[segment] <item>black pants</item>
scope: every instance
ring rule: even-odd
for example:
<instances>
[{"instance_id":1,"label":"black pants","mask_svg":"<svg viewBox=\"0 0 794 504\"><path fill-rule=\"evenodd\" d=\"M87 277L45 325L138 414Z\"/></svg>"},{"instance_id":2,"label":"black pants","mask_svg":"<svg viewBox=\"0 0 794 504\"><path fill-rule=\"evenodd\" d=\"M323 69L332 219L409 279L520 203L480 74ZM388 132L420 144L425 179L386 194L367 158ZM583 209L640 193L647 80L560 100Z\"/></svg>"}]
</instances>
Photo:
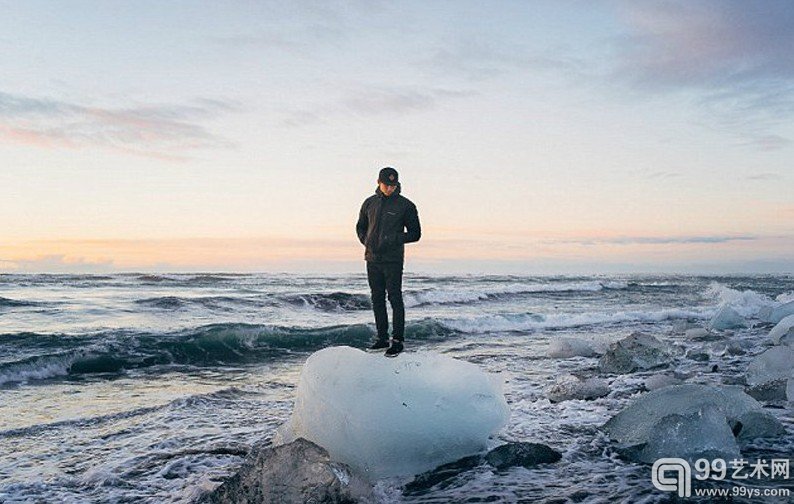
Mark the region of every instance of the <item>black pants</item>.
<instances>
[{"instance_id":1,"label":"black pants","mask_svg":"<svg viewBox=\"0 0 794 504\"><path fill-rule=\"evenodd\" d=\"M393 319L392 337L396 340L404 342L405 313L402 295L402 283L403 263L398 262L392 263L381 263L367 262L367 269L368 281L371 291L371 298L375 319L378 339L388 339L388 317L386 307L386 292L392 309Z\"/></svg>"}]
</instances>

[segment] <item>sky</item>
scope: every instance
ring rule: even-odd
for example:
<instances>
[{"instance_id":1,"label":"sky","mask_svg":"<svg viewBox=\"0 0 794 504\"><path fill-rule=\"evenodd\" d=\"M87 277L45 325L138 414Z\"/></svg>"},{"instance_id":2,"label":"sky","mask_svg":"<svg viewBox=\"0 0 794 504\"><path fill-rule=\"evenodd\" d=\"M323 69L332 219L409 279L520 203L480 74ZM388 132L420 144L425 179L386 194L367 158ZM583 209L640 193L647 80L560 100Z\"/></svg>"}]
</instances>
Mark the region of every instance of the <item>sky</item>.
<instances>
[{"instance_id":1,"label":"sky","mask_svg":"<svg viewBox=\"0 0 794 504\"><path fill-rule=\"evenodd\" d=\"M420 272L563 274L634 272L707 273L794 273L794 3L787 1L404 1L96 1L0 1L0 272L225 271L363 272L363 250L353 231L360 205L375 189L378 169L391 165L399 170L403 194L417 205L423 229L422 241L407 246L406 270Z\"/></svg>"}]
</instances>

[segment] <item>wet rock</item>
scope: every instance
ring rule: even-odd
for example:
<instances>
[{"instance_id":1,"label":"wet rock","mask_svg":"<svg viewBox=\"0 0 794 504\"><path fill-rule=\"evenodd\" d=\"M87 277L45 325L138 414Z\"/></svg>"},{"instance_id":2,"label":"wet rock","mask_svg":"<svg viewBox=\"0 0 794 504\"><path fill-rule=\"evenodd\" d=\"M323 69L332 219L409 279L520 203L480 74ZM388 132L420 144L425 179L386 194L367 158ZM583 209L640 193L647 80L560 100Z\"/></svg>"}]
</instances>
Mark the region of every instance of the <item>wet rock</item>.
<instances>
[{"instance_id":1,"label":"wet rock","mask_svg":"<svg viewBox=\"0 0 794 504\"><path fill-rule=\"evenodd\" d=\"M609 348L599 361L599 369L605 373L623 374L641 370L647 370L668 365L672 357L672 350L670 346L649 335L641 333L635 333L609 346Z\"/></svg>"},{"instance_id":2,"label":"wet rock","mask_svg":"<svg viewBox=\"0 0 794 504\"><path fill-rule=\"evenodd\" d=\"M483 464L484 458L481 454L462 458L457 461L439 466L435 469L426 472L416 476L413 480L406 485L404 491L408 494L428 489L440 484L451 482L457 475Z\"/></svg>"},{"instance_id":3,"label":"wet rock","mask_svg":"<svg viewBox=\"0 0 794 504\"><path fill-rule=\"evenodd\" d=\"M557 379L557 381L547 389L546 393L548 398L552 403L556 403L568 400L591 400L608 395L610 391L607 381L602 379L593 377L585 380L572 375L563 375Z\"/></svg>"},{"instance_id":4,"label":"wet rock","mask_svg":"<svg viewBox=\"0 0 794 504\"><path fill-rule=\"evenodd\" d=\"M275 447L256 449L250 454L237 474L229 478L201 501L210 504L247 504L299 502L330 503L353 503L374 501L370 486L343 464L332 462L324 449L302 438L290 443Z\"/></svg>"},{"instance_id":5,"label":"wet rock","mask_svg":"<svg viewBox=\"0 0 794 504\"><path fill-rule=\"evenodd\" d=\"M485 464L497 470L504 470L514 467L523 467L528 468L539 464L552 463L559 461L562 457L560 453L543 444L523 442L511 442L493 449L486 454L466 457L452 463L440 466L433 470L421 474L405 486L405 493L408 494L426 490L437 485L443 486L452 482L455 477L464 472Z\"/></svg>"},{"instance_id":6,"label":"wet rock","mask_svg":"<svg viewBox=\"0 0 794 504\"><path fill-rule=\"evenodd\" d=\"M561 460L561 454L546 445L536 443L518 442L502 445L490 451L485 457L486 462L498 470L503 470L513 467L523 467L527 468L536 465L546 463L553 463Z\"/></svg>"},{"instance_id":7,"label":"wet rock","mask_svg":"<svg viewBox=\"0 0 794 504\"><path fill-rule=\"evenodd\" d=\"M631 460L644 461L651 457L662 453L669 457L706 457L714 453L731 454L735 449L735 441L727 437L722 426L726 425L729 431L741 439L752 439L758 437L776 437L786 431L775 416L763 410L760 404L737 387L717 387L695 384L683 384L670 386L652 391L642 396L604 424L603 428L611 438L618 443L617 450ZM714 431L714 435L707 434L706 431Z\"/></svg>"}]
</instances>

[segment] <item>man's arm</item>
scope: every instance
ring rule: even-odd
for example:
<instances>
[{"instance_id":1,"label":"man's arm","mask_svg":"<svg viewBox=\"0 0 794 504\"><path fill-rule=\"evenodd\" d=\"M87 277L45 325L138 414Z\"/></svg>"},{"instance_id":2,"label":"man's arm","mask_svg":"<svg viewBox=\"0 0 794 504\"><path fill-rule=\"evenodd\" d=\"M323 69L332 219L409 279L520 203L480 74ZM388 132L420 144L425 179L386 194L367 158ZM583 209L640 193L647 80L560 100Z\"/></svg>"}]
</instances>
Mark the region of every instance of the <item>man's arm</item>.
<instances>
[{"instance_id":1,"label":"man's arm","mask_svg":"<svg viewBox=\"0 0 794 504\"><path fill-rule=\"evenodd\" d=\"M406 231L403 236L405 243L418 242L421 236L421 227L416 206L411 204L406 213L405 222Z\"/></svg>"},{"instance_id":2,"label":"man's arm","mask_svg":"<svg viewBox=\"0 0 794 504\"><path fill-rule=\"evenodd\" d=\"M362 205L359 216L356 226L356 231L358 238L362 245L365 245L365 243L368 227L368 219L366 211L366 200Z\"/></svg>"}]
</instances>

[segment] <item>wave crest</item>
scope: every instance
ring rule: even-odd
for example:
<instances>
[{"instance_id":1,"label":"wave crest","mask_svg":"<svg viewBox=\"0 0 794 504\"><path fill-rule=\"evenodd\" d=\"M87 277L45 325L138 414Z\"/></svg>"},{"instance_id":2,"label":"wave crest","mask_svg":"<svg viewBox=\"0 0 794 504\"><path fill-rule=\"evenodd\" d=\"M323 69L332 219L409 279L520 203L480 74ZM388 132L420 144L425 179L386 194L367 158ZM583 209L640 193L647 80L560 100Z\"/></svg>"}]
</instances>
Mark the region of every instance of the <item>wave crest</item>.
<instances>
[{"instance_id":1,"label":"wave crest","mask_svg":"<svg viewBox=\"0 0 794 504\"><path fill-rule=\"evenodd\" d=\"M89 342L86 337L80 338L83 344L63 351L29 357L0 364L0 384L22 382L74 375L106 373L117 373L125 370L174 365L205 366L242 365L278 360L291 354L315 351L325 347L343 345L363 347L374 337L374 329L369 325L361 324L308 328L283 327L245 324L214 324L174 333L100 333L93 335ZM455 331L431 319L410 323L406 327L406 338L413 340L425 340L448 337ZM49 349L60 338L66 345L72 337L26 333L24 339L34 348L43 348L35 340L46 341ZM5 340L16 339L16 335L0 335Z\"/></svg>"}]
</instances>

